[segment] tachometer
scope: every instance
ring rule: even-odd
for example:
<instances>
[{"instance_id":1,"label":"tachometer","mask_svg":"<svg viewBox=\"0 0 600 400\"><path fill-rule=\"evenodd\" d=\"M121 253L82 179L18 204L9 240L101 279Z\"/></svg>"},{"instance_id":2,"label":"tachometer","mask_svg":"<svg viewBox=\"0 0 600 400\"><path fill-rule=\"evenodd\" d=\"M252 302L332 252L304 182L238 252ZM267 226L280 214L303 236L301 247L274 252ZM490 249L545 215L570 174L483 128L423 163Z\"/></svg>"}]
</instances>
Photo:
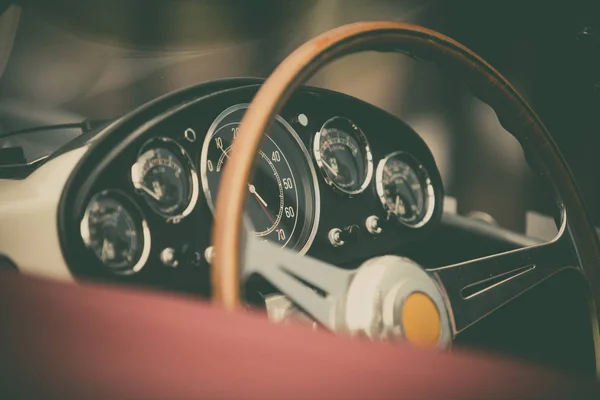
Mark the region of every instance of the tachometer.
<instances>
[{"instance_id":1,"label":"tachometer","mask_svg":"<svg viewBox=\"0 0 600 400\"><path fill-rule=\"evenodd\" d=\"M149 255L150 249L150 235L147 225L134 205L123 193L114 190L102 192L94 196L89 202L80 226L81 235L85 244L108 269L115 273L126 275L137 272L143 267Z\"/></svg>"},{"instance_id":2,"label":"tachometer","mask_svg":"<svg viewBox=\"0 0 600 400\"><path fill-rule=\"evenodd\" d=\"M247 185L248 197L246 211L251 221L256 236L302 252L307 250L314 238L319 215L318 201L319 197L315 171L306 148L292 127L282 118L277 116L258 152L254 176ZM231 107L219 115L209 129L203 145L201 157L201 171L202 185L211 210L213 207L214 197L217 193L221 173L230 155L234 141L239 132L239 124L247 106L243 104Z\"/></svg>"},{"instance_id":3,"label":"tachometer","mask_svg":"<svg viewBox=\"0 0 600 400\"><path fill-rule=\"evenodd\" d=\"M131 173L133 185L155 212L166 218L170 222L177 222L192 211L198 198L199 187L198 178L194 170L193 165L183 148L174 141L167 138L158 138L152 140L144 145L136 162L132 167Z\"/></svg>"},{"instance_id":4,"label":"tachometer","mask_svg":"<svg viewBox=\"0 0 600 400\"><path fill-rule=\"evenodd\" d=\"M395 152L390 154L378 163L376 174L376 190L383 206L389 217L396 220L406 226L414 228L420 227L427 223L433 214L435 204L433 187L427 171L421 163L408 153L400 152Z\"/></svg>"},{"instance_id":5,"label":"tachometer","mask_svg":"<svg viewBox=\"0 0 600 400\"><path fill-rule=\"evenodd\" d=\"M327 121L315 136L313 144L313 154L326 182L340 191L350 195L360 194L369 185L373 172L373 159L367 139L361 129L347 118L336 117Z\"/></svg>"}]
</instances>

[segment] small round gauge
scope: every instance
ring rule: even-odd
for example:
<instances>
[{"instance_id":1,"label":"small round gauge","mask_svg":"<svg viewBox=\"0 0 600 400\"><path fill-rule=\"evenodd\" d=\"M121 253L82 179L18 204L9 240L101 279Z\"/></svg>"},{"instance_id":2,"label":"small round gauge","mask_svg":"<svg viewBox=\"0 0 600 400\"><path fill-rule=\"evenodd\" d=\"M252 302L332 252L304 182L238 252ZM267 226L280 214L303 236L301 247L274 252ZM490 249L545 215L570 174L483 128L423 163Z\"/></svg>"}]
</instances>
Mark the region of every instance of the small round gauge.
<instances>
[{"instance_id":1,"label":"small round gauge","mask_svg":"<svg viewBox=\"0 0 600 400\"><path fill-rule=\"evenodd\" d=\"M164 217L170 222L178 222L192 211L197 201L199 189L198 178L191 161L184 150L175 141L165 138L158 138L152 140L144 145L136 162L132 167L131 174L133 184L137 191L142 194L148 204L155 212Z\"/></svg>"},{"instance_id":2,"label":"small round gauge","mask_svg":"<svg viewBox=\"0 0 600 400\"><path fill-rule=\"evenodd\" d=\"M313 241L316 231L319 215L319 196L315 170L312 164L308 151L292 127L281 117L277 115L258 151L254 174L247 185L248 195L246 211L252 224L255 235L259 237L300 252L305 252ZM221 113L212 124L204 142L201 155L201 176L203 189L210 208L213 209L222 171L229 158L238 133L241 120L247 108L246 103L230 107Z\"/></svg>"},{"instance_id":3,"label":"small round gauge","mask_svg":"<svg viewBox=\"0 0 600 400\"><path fill-rule=\"evenodd\" d=\"M426 224L432 216L435 205L433 185L425 168L412 156L404 152L395 152L390 154L378 163L376 174L376 190L384 208L390 219L395 219L408 227L417 228Z\"/></svg>"},{"instance_id":4,"label":"small round gauge","mask_svg":"<svg viewBox=\"0 0 600 400\"><path fill-rule=\"evenodd\" d=\"M360 193L369 185L373 172L373 160L369 145L365 135L359 127L347 118L335 117L326 122L315 136L313 144L313 151L315 159L327 183L346 194L353 195Z\"/></svg>"},{"instance_id":5,"label":"small round gauge","mask_svg":"<svg viewBox=\"0 0 600 400\"><path fill-rule=\"evenodd\" d=\"M147 260L150 250L150 234L146 223L139 212L130 200L120 192L111 190L102 192L92 197L87 206L80 227L81 236L86 246L91 249L99 260L114 273L125 275L140 271Z\"/></svg>"}]
</instances>

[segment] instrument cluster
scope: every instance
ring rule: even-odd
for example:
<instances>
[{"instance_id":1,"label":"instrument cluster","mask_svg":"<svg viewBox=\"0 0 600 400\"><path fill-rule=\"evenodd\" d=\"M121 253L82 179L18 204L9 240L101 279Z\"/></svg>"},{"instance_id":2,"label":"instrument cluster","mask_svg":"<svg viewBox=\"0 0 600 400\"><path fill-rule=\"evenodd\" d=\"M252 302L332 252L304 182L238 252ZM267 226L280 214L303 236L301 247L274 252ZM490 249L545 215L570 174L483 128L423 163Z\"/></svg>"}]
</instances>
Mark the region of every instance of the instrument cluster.
<instances>
[{"instance_id":1,"label":"instrument cluster","mask_svg":"<svg viewBox=\"0 0 600 400\"><path fill-rule=\"evenodd\" d=\"M402 247L426 235L439 221L443 191L438 171L430 151L420 137L399 119L354 98L321 89L304 88L294 95L266 133L257 156L255 171L247 186L247 220L255 235L286 248L349 267L374 255L399 253ZM240 122L257 87L250 85L195 99L156 115L131 134L131 140L115 148L90 177L78 197L75 212L81 249L72 248L79 258L93 258L95 275L152 282L157 280L178 281L174 271L207 271L211 256L210 235L213 211L221 174L235 144Z\"/></svg>"}]
</instances>

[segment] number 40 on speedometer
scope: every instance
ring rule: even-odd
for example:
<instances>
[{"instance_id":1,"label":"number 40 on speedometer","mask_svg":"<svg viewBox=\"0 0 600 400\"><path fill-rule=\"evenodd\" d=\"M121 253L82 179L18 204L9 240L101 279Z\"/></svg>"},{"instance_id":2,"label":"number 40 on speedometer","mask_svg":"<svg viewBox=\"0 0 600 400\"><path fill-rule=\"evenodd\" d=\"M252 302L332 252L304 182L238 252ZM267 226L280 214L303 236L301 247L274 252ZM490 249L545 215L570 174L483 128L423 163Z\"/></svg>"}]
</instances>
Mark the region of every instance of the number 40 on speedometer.
<instances>
[{"instance_id":1,"label":"number 40 on speedometer","mask_svg":"<svg viewBox=\"0 0 600 400\"><path fill-rule=\"evenodd\" d=\"M277 116L258 151L254 174L247 186L248 196L246 212L252 224L255 235L288 248L303 252L307 250L314 238L318 219L318 189L315 170L306 147L291 126L282 118ZM203 190L212 211L214 207L214 196L216 196L222 171L230 156L233 143L239 132L239 124L248 105L243 104L232 107L222 112L211 125L203 145L200 165Z\"/></svg>"}]
</instances>

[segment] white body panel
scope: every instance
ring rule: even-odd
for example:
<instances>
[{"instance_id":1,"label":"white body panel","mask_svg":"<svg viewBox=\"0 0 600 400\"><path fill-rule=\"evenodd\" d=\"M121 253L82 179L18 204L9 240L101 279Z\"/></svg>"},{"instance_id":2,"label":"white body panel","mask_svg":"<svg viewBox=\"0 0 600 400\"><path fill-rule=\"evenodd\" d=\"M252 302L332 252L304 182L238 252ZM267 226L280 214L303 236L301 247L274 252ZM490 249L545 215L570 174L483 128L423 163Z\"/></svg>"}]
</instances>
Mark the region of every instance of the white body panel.
<instances>
[{"instance_id":1,"label":"white body panel","mask_svg":"<svg viewBox=\"0 0 600 400\"><path fill-rule=\"evenodd\" d=\"M84 147L68 152L46 163L24 180L0 180L0 253L9 257L17 266L22 273L26 273L64 280L73 280L73 276L67 267L59 242L57 217L59 201L66 182L77 163L88 149Z\"/></svg>"}]
</instances>

